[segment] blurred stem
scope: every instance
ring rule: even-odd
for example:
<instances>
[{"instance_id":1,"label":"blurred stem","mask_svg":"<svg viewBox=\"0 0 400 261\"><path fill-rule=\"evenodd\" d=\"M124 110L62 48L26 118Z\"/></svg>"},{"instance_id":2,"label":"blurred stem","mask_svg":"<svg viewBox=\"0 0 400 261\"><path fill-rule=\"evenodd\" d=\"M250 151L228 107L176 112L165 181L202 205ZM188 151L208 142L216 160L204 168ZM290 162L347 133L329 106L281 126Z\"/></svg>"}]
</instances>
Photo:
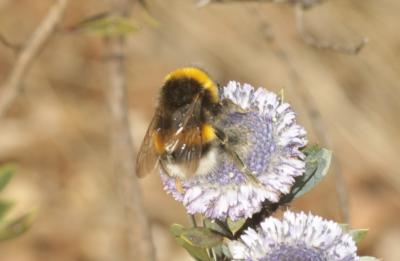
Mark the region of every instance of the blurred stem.
<instances>
[{"instance_id":1,"label":"blurred stem","mask_svg":"<svg viewBox=\"0 0 400 261\"><path fill-rule=\"evenodd\" d=\"M357 55L364 47L368 42L368 38L364 37L361 41L353 45L346 45L323 40L313 36L307 32L304 21L304 11L313 7L326 1L327 0L201 0L196 4L201 7L213 3L229 3L233 2L244 3L248 3L252 2L259 3L266 3L266 2L278 4L290 4L294 7L296 22L296 29L302 40L307 44L315 48L320 49L325 49L330 50L341 53L351 55Z\"/></svg>"},{"instance_id":2,"label":"blurred stem","mask_svg":"<svg viewBox=\"0 0 400 261\"><path fill-rule=\"evenodd\" d=\"M319 4L327 0L199 0L198 3L199 6L204 6L208 4L215 3L231 3L235 2L242 3L248 2L249 3L253 2L258 3L268 3L287 4L291 4L295 5L299 4L300 5L304 8L309 8L317 4Z\"/></svg>"},{"instance_id":3,"label":"blurred stem","mask_svg":"<svg viewBox=\"0 0 400 261\"><path fill-rule=\"evenodd\" d=\"M111 112L112 140L112 145L114 160L114 176L117 181L118 190L122 196L124 216L122 233L125 238L125 245L127 253L126 260L136 261L155 260L155 252L152 241L150 226L142 204L140 189L138 180L135 174L134 163L134 153L128 116L128 110L125 78L124 73L125 67L124 63L125 55L125 37L121 35L106 39L107 48L109 51L108 67L110 84L108 91L109 104ZM130 10L129 1L117 0L115 3L115 11L122 15Z\"/></svg>"},{"instance_id":4,"label":"blurred stem","mask_svg":"<svg viewBox=\"0 0 400 261\"><path fill-rule=\"evenodd\" d=\"M211 254L214 261L218 261L217 255L216 254L214 248L211 248Z\"/></svg>"},{"instance_id":5,"label":"blurred stem","mask_svg":"<svg viewBox=\"0 0 400 261\"><path fill-rule=\"evenodd\" d=\"M195 215L189 215L189 217L193 227L195 228L198 227Z\"/></svg>"},{"instance_id":6,"label":"blurred stem","mask_svg":"<svg viewBox=\"0 0 400 261\"><path fill-rule=\"evenodd\" d=\"M335 152L334 145L330 137L316 102L307 88L305 88L301 81L300 77L294 66L285 52L281 48L277 47L277 55L285 62L288 67L290 77L292 84L292 88L302 102L312 123L312 125L317 136L321 143L329 149ZM342 220L343 218L344 223L349 224L350 222L349 202L347 189L341 168L340 162L337 157L333 156L332 159L332 168L334 173L335 187L338 197Z\"/></svg>"},{"instance_id":7,"label":"blurred stem","mask_svg":"<svg viewBox=\"0 0 400 261\"><path fill-rule=\"evenodd\" d=\"M213 248L207 248L206 251L209 258L212 258L212 260L217 261L217 258L215 252ZM206 222L206 218L202 215L201 214L202 225L204 228L208 228Z\"/></svg>"},{"instance_id":8,"label":"blurred stem","mask_svg":"<svg viewBox=\"0 0 400 261\"><path fill-rule=\"evenodd\" d=\"M293 89L301 100L306 109L308 116L309 116L316 134L322 144L331 150L335 151L334 145L330 138L326 127L316 102L313 98L309 90L307 90L301 82L300 76L285 51L280 46L275 46L277 56L287 65ZM322 49L329 49L342 53L354 55L358 54L368 41L367 37L361 40L358 44L351 46L342 45L320 40L308 34L306 31L304 20L304 10L325 1L326 0L281 0L282 3L286 2L294 5L297 30L304 42L314 47ZM340 206L341 216L345 223L350 223L349 199L344 177L341 168L340 161L333 155L332 162L332 168L334 172L335 186ZM223 1L238 1L243 2L250 1L252 0L220 0ZM202 1L203 5L212 1ZM270 34L266 36L270 39L271 38ZM278 2L278 0L274 0L270 2ZM249 225L253 222L245 222Z\"/></svg>"},{"instance_id":9,"label":"blurred stem","mask_svg":"<svg viewBox=\"0 0 400 261\"><path fill-rule=\"evenodd\" d=\"M318 39L307 33L305 26L304 19L304 7L300 4L296 4L295 8L296 28L300 36L305 43L313 47L320 49L329 49L341 53L351 55L357 55L363 48L367 44L368 40L367 38L363 38L360 42L354 45L349 45L349 46L341 44L329 42L330 41L325 41Z\"/></svg>"},{"instance_id":10,"label":"blurred stem","mask_svg":"<svg viewBox=\"0 0 400 261\"><path fill-rule=\"evenodd\" d=\"M0 119L7 112L12 103L21 91L21 83L29 68L32 63L57 26L63 15L69 0L56 0L46 16L32 34L23 47L18 53L17 59L11 71L4 84L0 88Z\"/></svg>"},{"instance_id":11,"label":"blurred stem","mask_svg":"<svg viewBox=\"0 0 400 261\"><path fill-rule=\"evenodd\" d=\"M15 44L9 41L4 35L0 34L0 42L1 44L15 52L16 54L21 50L22 46L17 44Z\"/></svg>"}]
</instances>

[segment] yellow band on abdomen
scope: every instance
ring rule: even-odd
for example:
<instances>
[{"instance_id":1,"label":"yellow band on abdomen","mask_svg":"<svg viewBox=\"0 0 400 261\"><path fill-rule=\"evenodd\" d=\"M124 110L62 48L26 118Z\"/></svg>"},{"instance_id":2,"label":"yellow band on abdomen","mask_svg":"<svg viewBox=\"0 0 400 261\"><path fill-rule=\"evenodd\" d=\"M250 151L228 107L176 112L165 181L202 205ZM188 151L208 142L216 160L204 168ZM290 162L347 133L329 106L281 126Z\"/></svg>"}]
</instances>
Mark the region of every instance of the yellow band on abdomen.
<instances>
[{"instance_id":1,"label":"yellow band on abdomen","mask_svg":"<svg viewBox=\"0 0 400 261\"><path fill-rule=\"evenodd\" d=\"M206 123L202 125L202 142L205 143L209 142L215 139L216 137L215 129L214 128L211 124Z\"/></svg>"}]
</instances>

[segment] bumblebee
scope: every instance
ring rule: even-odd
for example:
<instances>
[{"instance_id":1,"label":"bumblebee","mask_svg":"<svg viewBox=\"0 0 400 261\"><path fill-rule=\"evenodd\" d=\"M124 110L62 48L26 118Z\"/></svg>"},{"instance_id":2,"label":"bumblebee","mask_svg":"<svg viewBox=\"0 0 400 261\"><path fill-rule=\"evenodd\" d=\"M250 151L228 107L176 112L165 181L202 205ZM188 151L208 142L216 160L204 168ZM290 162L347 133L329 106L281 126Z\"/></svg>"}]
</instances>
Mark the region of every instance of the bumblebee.
<instances>
[{"instance_id":1,"label":"bumblebee","mask_svg":"<svg viewBox=\"0 0 400 261\"><path fill-rule=\"evenodd\" d=\"M168 175L180 179L185 179L194 175L205 175L218 165L221 153L226 153L229 157L251 181L257 181L244 164L235 146L239 148L243 136L238 129L234 131L224 131L219 123L222 116L234 105L227 100L221 101L219 97L219 88L206 72L198 68L192 67L188 67L175 70L168 74L162 87L157 108L146 133L137 156L136 165L136 173L138 177L143 177L152 172L159 167Z\"/></svg>"}]
</instances>

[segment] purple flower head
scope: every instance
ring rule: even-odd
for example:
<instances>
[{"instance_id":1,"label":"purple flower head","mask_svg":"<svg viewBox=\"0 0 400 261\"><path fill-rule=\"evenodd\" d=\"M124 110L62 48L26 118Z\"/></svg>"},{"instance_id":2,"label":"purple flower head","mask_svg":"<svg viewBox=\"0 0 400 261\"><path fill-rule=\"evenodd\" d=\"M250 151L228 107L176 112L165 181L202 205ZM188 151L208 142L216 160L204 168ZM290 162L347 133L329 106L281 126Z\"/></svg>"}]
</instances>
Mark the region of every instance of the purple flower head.
<instances>
[{"instance_id":1,"label":"purple flower head","mask_svg":"<svg viewBox=\"0 0 400 261\"><path fill-rule=\"evenodd\" d=\"M355 243L350 235L342 230L342 228L336 223L311 214L296 213L285 211L282 221L272 217L267 218L260 224L260 228L257 231L250 228L246 230L239 240L229 242L228 245L229 250L234 260L259 261L281 261L285 260L298 261L354 261L359 259L356 253L357 249Z\"/></svg>"},{"instance_id":2,"label":"purple flower head","mask_svg":"<svg viewBox=\"0 0 400 261\"><path fill-rule=\"evenodd\" d=\"M302 175L305 170L304 154L299 150L307 144L305 129L297 124L295 114L288 103L282 102L279 96L262 88L257 89L247 84L242 85L232 81L222 88L221 100L228 99L239 107L241 111L229 111L218 124L227 133L239 130L245 145L237 145L237 152L243 162L260 183L249 182L248 178L226 152L215 155L217 164L211 170L204 174L191 177L182 181L183 192L177 186L175 179L161 173L164 189L177 200L182 202L190 214L202 214L209 218L222 220L229 218L235 221L243 218L247 218L260 211L263 201L278 202L282 195L289 193L296 177Z\"/></svg>"}]
</instances>

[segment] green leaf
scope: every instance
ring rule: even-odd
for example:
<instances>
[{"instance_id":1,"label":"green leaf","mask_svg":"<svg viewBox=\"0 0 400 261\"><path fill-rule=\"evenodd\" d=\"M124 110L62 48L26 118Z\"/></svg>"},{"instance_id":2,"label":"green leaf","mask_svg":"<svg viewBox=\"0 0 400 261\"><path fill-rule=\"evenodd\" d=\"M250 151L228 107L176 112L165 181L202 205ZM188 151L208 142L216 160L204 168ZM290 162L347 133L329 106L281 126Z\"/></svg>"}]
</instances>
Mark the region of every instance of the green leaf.
<instances>
[{"instance_id":1,"label":"green leaf","mask_svg":"<svg viewBox=\"0 0 400 261\"><path fill-rule=\"evenodd\" d=\"M144 21L149 25L154 28L156 28L160 26L160 24L158 20L152 16L146 8L144 10Z\"/></svg>"},{"instance_id":2,"label":"green leaf","mask_svg":"<svg viewBox=\"0 0 400 261\"><path fill-rule=\"evenodd\" d=\"M217 233L208 228L203 227L199 227L186 229L181 225L177 224L173 224L170 228L170 232L175 236L176 241L188 251L194 258L198 260L205 261L211 260L207 253L207 249L222 245L223 237Z\"/></svg>"},{"instance_id":3,"label":"green leaf","mask_svg":"<svg viewBox=\"0 0 400 261\"><path fill-rule=\"evenodd\" d=\"M231 237L232 235L231 233L225 225L221 222L209 219L205 219L204 222L205 227L210 229L215 232L227 237Z\"/></svg>"},{"instance_id":4,"label":"green leaf","mask_svg":"<svg viewBox=\"0 0 400 261\"><path fill-rule=\"evenodd\" d=\"M378 261L381 259L374 258L376 257L367 256L363 256L359 258L359 261Z\"/></svg>"},{"instance_id":5,"label":"green leaf","mask_svg":"<svg viewBox=\"0 0 400 261\"><path fill-rule=\"evenodd\" d=\"M132 23L129 19L123 16L110 13L102 13L88 18L71 27L70 31L76 32L80 32L102 36L111 36L126 35L134 32L138 30L138 27Z\"/></svg>"},{"instance_id":6,"label":"green leaf","mask_svg":"<svg viewBox=\"0 0 400 261\"><path fill-rule=\"evenodd\" d=\"M0 241L5 240L11 239L20 235L30 228L31 225L33 221L35 214L34 212L31 212L20 217L7 223L7 224L1 226L0 229Z\"/></svg>"},{"instance_id":7,"label":"green leaf","mask_svg":"<svg viewBox=\"0 0 400 261\"><path fill-rule=\"evenodd\" d=\"M320 148L316 145L305 148L303 152L306 154L306 169L304 175L298 178L295 183L290 194L284 197L283 200L284 202L288 202L303 195L312 189L327 175L329 168L332 156L332 152L324 148Z\"/></svg>"},{"instance_id":8,"label":"green leaf","mask_svg":"<svg viewBox=\"0 0 400 261\"><path fill-rule=\"evenodd\" d=\"M183 233L185 229L182 225L178 224L172 224L170 228L170 232L176 237L180 237L182 233Z\"/></svg>"},{"instance_id":9,"label":"green leaf","mask_svg":"<svg viewBox=\"0 0 400 261\"><path fill-rule=\"evenodd\" d=\"M208 255L206 248L199 247L194 245L190 242L189 243L186 237L185 233L192 229L187 229L182 226L182 225L178 224L174 224L170 227L170 231L175 237L176 242L188 251L189 254L197 260L204 261L211 261L211 260Z\"/></svg>"},{"instance_id":10,"label":"green leaf","mask_svg":"<svg viewBox=\"0 0 400 261\"><path fill-rule=\"evenodd\" d=\"M0 203L0 225L2 220L6 214L10 209L13 205L14 207L14 202L10 201L1 200Z\"/></svg>"},{"instance_id":11,"label":"green leaf","mask_svg":"<svg viewBox=\"0 0 400 261\"><path fill-rule=\"evenodd\" d=\"M345 233L351 234L350 235L356 244L360 243L365 237L367 234L369 230L367 229L349 229L349 225L347 224L339 224L339 225Z\"/></svg>"},{"instance_id":12,"label":"green leaf","mask_svg":"<svg viewBox=\"0 0 400 261\"><path fill-rule=\"evenodd\" d=\"M228 217L227 222L228 226L233 235L235 235L242 227L245 223L246 221L245 219L241 219L237 221L233 221L229 218Z\"/></svg>"},{"instance_id":13,"label":"green leaf","mask_svg":"<svg viewBox=\"0 0 400 261\"><path fill-rule=\"evenodd\" d=\"M212 252L215 257L214 260L224 260L223 257L225 256L223 250L224 245L223 244L216 247L212 248Z\"/></svg>"},{"instance_id":14,"label":"green leaf","mask_svg":"<svg viewBox=\"0 0 400 261\"><path fill-rule=\"evenodd\" d=\"M223 246L222 244L222 251L224 256L230 260L233 259L233 258L230 251L229 250L228 246L226 245L228 244L224 244Z\"/></svg>"},{"instance_id":15,"label":"green leaf","mask_svg":"<svg viewBox=\"0 0 400 261\"><path fill-rule=\"evenodd\" d=\"M197 260L202 261L212 261L210 257L209 257L206 249L201 248L191 245L184 240L180 238L176 238L176 242L184 248L186 249L189 254Z\"/></svg>"},{"instance_id":16,"label":"green leaf","mask_svg":"<svg viewBox=\"0 0 400 261\"><path fill-rule=\"evenodd\" d=\"M344 232L348 232L349 230L349 225L345 223L341 223L339 224L338 224Z\"/></svg>"},{"instance_id":17,"label":"green leaf","mask_svg":"<svg viewBox=\"0 0 400 261\"><path fill-rule=\"evenodd\" d=\"M352 237L355 243L357 244L361 242L364 239L368 232L368 229L353 229L349 231L349 233Z\"/></svg>"},{"instance_id":18,"label":"green leaf","mask_svg":"<svg viewBox=\"0 0 400 261\"><path fill-rule=\"evenodd\" d=\"M222 236L218 234L207 228L201 227L196 227L198 228L194 228L186 229L179 237L191 245L202 248L211 248L219 245L222 244L223 238Z\"/></svg>"},{"instance_id":19,"label":"green leaf","mask_svg":"<svg viewBox=\"0 0 400 261\"><path fill-rule=\"evenodd\" d=\"M11 179L16 169L16 168L15 164L11 163L10 163L2 166L0 166L0 192L5 188Z\"/></svg>"}]
</instances>

